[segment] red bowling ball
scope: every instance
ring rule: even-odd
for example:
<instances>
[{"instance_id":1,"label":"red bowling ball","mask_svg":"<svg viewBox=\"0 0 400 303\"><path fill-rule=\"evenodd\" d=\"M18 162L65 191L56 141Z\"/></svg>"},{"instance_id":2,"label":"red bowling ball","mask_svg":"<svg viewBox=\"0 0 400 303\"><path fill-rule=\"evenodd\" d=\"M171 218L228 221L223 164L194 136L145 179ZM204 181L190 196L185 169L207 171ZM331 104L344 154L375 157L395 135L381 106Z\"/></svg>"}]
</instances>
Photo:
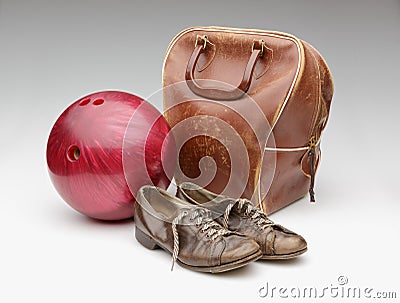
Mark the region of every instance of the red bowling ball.
<instances>
[{"instance_id":1,"label":"red bowling ball","mask_svg":"<svg viewBox=\"0 0 400 303\"><path fill-rule=\"evenodd\" d=\"M116 91L104 91L89 95L78 100L66 109L57 120L50 134L47 145L47 161L50 177L56 189L63 199L72 207L81 213L93 218L105 220L118 220L132 217L136 191L143 185L150 184L166 189L169 185L175 168L175 144L173 138L169 134L169 127L163 116L151 105L146 101L132 94Z\"/></svg>"}]
</instances>

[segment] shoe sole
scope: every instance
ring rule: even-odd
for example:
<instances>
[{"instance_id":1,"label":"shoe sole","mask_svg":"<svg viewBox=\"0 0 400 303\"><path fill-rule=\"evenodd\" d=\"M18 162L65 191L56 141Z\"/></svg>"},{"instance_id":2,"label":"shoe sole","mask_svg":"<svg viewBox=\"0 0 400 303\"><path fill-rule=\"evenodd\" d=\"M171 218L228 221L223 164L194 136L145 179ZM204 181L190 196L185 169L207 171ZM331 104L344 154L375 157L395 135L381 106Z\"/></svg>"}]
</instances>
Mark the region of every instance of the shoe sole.
<instances>
[{"instance_id":1,"label":"shoe sole","mask_svg":"<svg viewBox=\"0 0 400 303\"><path fill-rule=\"evenodd\" d=\"M268 256L270 255L264 255L259 259L262 260L282 260L291 259L296 257L306 252L307 250L307 248L305 248L301 250L290 254L278 255Z\"/></svg>"},{"instance_id":2,"label":"shoe sole","mask_svg":"<svg viewBox=\"0 0 400 303\"><path fill-rule=\"evenodd\" d=\"M216 266L206 267L194 266L188 265L178 260L177 259L177 263L181 265L182 267L196 271L203 272L216 273L220 273L232 270L237 269L246 265L261 258L262 256L262 252L260 251L241 259L237 260L233 262Z\"/></svg>"},{"instance_id":3,"label":"shoe sole","mask_svg":"<svg viewBox=\"0 0 400 303\"><path fill-rule=\"evenodd\" d=\"M215 266L194 266L181 262L178 258L176 262L183 267L191 270L200 272L219 273L237 269L259 259L263 256L261 250L250 255L238 260L236 260L233 262ZM171 254L171 252L160 244L150 236L136 227L135 230L135 237L140 244L149 249L152 250L159 248L161 248Z\"/></svg>"}]
</instances>

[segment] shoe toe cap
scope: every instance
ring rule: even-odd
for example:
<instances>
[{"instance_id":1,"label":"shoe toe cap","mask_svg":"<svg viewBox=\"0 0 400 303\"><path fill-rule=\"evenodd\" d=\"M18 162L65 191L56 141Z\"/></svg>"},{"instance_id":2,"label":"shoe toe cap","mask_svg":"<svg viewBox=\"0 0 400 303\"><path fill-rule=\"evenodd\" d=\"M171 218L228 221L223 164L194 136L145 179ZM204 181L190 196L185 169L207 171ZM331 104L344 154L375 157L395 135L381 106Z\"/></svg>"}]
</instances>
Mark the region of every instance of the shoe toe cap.
<instances>
[{"instance_id":1,"label":"shoe toe cap","mask_svg":"<svg viewBox=\"0 0 400 303\"><path fill-rule=\"evenodd\" d=\"M287 233L283 231L275 231L274 251L276 255L286 255L295 253L301 251L305 250L307 247L307 243L305 239L301 236L297 234L291 233Z\"/></svg>"}]
</instances>

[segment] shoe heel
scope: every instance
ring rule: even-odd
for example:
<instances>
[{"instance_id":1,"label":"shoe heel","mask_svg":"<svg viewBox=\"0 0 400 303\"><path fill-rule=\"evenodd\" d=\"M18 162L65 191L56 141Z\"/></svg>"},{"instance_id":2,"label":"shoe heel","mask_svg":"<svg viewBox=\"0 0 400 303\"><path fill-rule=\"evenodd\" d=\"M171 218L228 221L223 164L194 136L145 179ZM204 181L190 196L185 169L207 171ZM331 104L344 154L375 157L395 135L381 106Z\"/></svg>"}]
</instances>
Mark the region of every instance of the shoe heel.
<instances>
[{"instance_id":1,"label":"shoe heel","mask_svg":"<svg viewBox=\"0 0 400 303\"><path fill-rule=\"evenodd\" d=\"M136 226L135 231L135 237L140 244L147 248L151 250L157 249L158 247L157 243L149 236L147 235L138 228Z\"/></svg>"}]
</instances>

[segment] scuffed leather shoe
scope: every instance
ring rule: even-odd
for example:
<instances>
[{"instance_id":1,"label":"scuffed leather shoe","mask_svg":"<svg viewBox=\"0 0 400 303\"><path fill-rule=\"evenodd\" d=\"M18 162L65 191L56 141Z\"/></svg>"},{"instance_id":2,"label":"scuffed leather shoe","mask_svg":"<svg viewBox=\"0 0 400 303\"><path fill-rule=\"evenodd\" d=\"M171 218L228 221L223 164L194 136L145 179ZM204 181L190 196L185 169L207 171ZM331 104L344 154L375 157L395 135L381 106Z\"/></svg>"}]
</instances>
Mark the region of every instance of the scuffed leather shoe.
<instances>
[{"instance_id":1,"label":"scuffed leather shoe","mask_svg":"<svg viewBox=\"0 0 400 303\"><path fill-rule=\"evenodd\" d=\"M179 199L160 189L153 186L144 186L138 192L136 199L134 214L134 219L136 227L135 238L144 246L150 249L154 249L160 247L172 253L173 258L172 269L175 261L186 268L198 271L216 273L239 268L261 257L262 253L256 241L243 235L228 230L213 220L211 211Z\"/></svg>"},{"instance_id":2,"label":"scuffed leather shoe","mask_svg":"<svg viewBox=\"0 0 400 303\"><path fill-rule=\"evenodd\" d=\"M178 188L177 196L182 199L196 205L200 205L218 214L215 219L219 223L230 230L243 234L252 238L258 243L263 254L262 259L287 259L295 257L304 253L307 249L307 243L304 238L297 234L272 221L260 210L253 206L249 200L245 199L234 199L213 193L195 184L188 182L184 182Z\"/></svg>"}]
</instances>

